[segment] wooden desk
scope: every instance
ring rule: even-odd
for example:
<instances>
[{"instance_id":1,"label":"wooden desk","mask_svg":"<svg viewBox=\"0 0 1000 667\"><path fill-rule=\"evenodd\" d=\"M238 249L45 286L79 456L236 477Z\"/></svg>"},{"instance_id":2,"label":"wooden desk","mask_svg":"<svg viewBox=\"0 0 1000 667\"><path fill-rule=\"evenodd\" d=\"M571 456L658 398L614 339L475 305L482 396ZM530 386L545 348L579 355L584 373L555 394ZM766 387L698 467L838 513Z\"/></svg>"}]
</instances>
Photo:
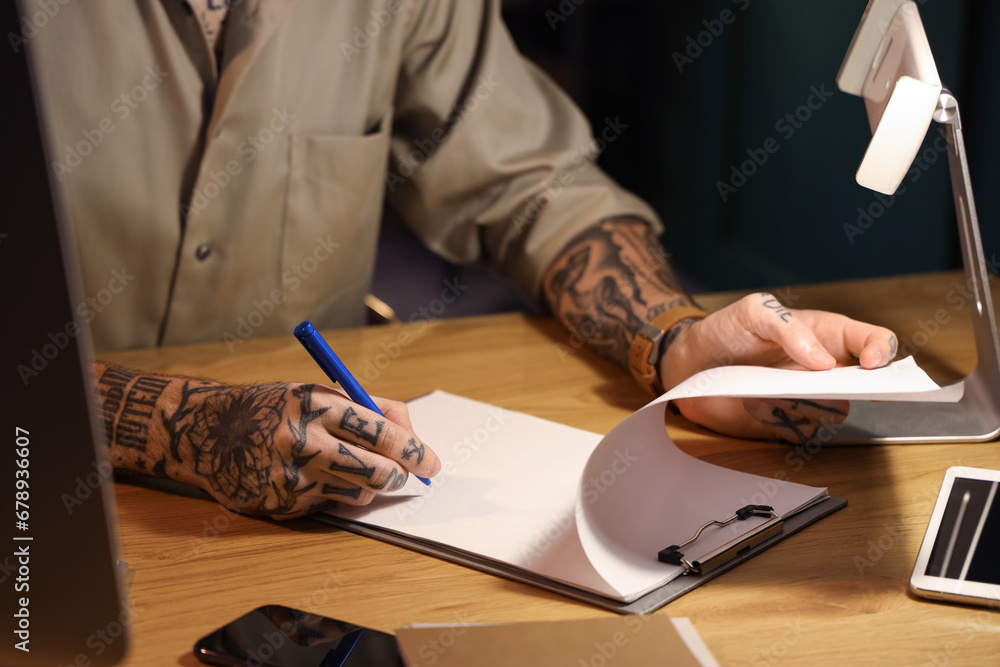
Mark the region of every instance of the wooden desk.
<instances>
[{"instance_id":1,"label":"wooden desk","mask_svg":"<svg viewBox=\"0 0 1000 667\"><path fill-rule=\"evenodd\" d=\"M831 493L850 499L848 507L657 612L690 618L721 665L996 665L1000 648L1000 615L995 611L920 601L907 593L908 578L944 471L950 465L1000 466L1000 444L829 447L811 454L780 444L737 440L713 435L674 417L669 430L680 448L708 461L752 473L830 488ZM259 604L280 603L386 630L417 621L443 623L586 618L608 613L559 596L305 520L280 523L232 514L212 503L120 484L116 488L124 558L135 572L131 591L135 641L128 665L199 665L189 652L194 639ZM621 371L582 348L553 320L513 314L329 333L329 341L373 394L408 399L437 388L597 432L604 432L648 400ZM943 274L799 288L776 292L789 306L835 310L892 327L902 338L921 343L917 359L937 380L961 378L975 366L961 274ZM291 335L277 339L251 339L229 352L223 343L103 355L107 360L140 368L241 382L280 380L322 382L326 380ZM709 309L721 306L736 295L717 295L700 299Z\"/></svg>"}]
</instances>

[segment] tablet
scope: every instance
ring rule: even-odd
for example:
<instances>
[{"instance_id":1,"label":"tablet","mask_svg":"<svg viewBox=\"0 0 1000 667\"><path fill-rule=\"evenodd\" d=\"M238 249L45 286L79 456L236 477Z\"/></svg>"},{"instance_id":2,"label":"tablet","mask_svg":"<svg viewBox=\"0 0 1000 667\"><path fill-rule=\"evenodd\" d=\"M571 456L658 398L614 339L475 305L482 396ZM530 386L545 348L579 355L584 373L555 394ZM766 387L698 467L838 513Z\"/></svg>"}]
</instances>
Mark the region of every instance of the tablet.
<instances>
[{"instance_id":1,"label":"tablet","mask_svg":"<svg viewBox=\"0 0 1000 667\"><path fill-rule=\"evenodd\" d=\"M982 605L1000 609L1000 492L1000 471L966 467L951 467L947 471L919 552L910 583L911 590L916 594L931 599Z\"/></svg>"}]
</instances>

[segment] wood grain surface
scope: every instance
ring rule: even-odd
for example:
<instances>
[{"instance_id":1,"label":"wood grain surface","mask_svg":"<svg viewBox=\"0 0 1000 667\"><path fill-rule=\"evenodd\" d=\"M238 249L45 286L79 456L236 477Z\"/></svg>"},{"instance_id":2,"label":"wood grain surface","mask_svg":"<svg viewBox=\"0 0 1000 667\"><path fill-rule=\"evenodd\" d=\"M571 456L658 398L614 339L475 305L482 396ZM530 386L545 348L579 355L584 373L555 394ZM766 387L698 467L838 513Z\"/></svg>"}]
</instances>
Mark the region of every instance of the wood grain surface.
<instances>
[{"instance_id":1,"label":"wood grain surface","mask_svg":"<svg viewBox=\"0 0 1000 667\"><path fill-rule=\"evenodd\" d=\"M848 507L656 612L690 619L722 665L983 665L1000 663L1000 613L983 609L922 601L907 592L908 579L945 469L952 465L1000 467L1000 443L831 447L808 451L782 444L736 440L714 434L671 416L668 429L680 448L706 461L771 478L761 492L786 480L820 486L849 500ZM195 639L260 604L283 604L389 631L410 623L488 622L588 618L609 613L553 594L302 519L281 523L234 514L209 501L119 483L115 485L123 557L134 572L129 601L134 614L134 642L127 665L196 665L190 649ZM407 400L437 388L603 434L648 400L625 373L583 348L553 320L519 313L325 333L328 341L371 394ZM918 362L938 381L964 377L975 365L964 276L950 273L771 290L788 306L834 310L893 328L903 340L913 342ZM102 360L142 369L247 383L275 380L325 382L323 375L290 334L280 339L251 338L228 350L225 342L101 355ZM735 293L699 297L700 304L714 310L738 297Z\"/></svg>"}]
</instances>

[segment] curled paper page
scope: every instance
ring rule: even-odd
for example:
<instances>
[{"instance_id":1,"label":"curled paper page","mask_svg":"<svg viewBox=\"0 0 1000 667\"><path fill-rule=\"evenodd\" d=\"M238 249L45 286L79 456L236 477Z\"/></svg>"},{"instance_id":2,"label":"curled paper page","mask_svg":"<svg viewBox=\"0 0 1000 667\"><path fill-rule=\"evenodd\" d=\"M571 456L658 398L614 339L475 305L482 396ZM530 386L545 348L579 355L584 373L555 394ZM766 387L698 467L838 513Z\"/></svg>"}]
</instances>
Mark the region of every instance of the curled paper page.
<instances>
[{"instance_id":1,"label":"curled paper page","mask_svg":"<svg viewBox=\"0 0 1000 667\"><path fill-rule=\"evenodd\" d=\"M654 558L659 550L687 539L708 521L725 519L747 503L769 505L783 518L826 497L826 490L793 484L784 479L758 477L721 468L690 457L676 448L664 429L664 410L669 399L708 396L823 399L957 401L962 397L962 384L941 388L908 357L880 369L866 370L856 366L820 371L792 370L744 366L719 367L697 374L626 418L608 433L591 456L585 468L578 499L577 525L585 553L600 575L625 596L652 589L680 571L681 567L665 565ZM689 551L692 559L707 553L766 521L764 517L754 517L725 527L707 529Z\"/></svg>"},{"instance_id":2,"label":"curled paper page","mask_svg":"<svg viewBox=\"0 0 1000 667\"><path fill-rule=\"evenodd\" d=\"M385 539L450 558L462 557L489 571L519 571L560 582L613 599L630 601L680 575L682 568L658 562L657 551L685 540L707 521L724 519L746 504L772 505L782 517L826 496L826 490L794 484L786 480L749 475L706 463L679 451L665 432L664 411L671 394L659 397L621 422L606 437L442 392L434 392L408 403L414 429L438 452L444 466L428 488L412 477L399 492L379 495L368 507L338 506L330 514L371 528ZM838 372L783 371L765 380L742 377L744 370L734 367L711 373L707 382L692 377L696 390L785 397L800 390L817 397L816 388L802 385L798 376L837 378ZM692 554L695 558L766 520L754 517L717 530L706 530ZM868 382L896 372L892 368L862 372L854 390L896 392L898 383ZM916 383L904 364L899 380L904 389L928 388L925 382ZM842 384L822 390L843 397ZM774 369L755 369L769 376Z\"/></svg>"},{"instance_id":3,"label":"curled paper page","mask_svg":"<svg viewBox=\"0 0 1000 667\"><path fill-rule=\"evenodd\" d=\"M679 450L669 438L664 425L665 401L655 400L617 425L599 444L584 469L578 501L577 526L584 551L596 571L626 599L632 599L682 574L682 568L657 561L657 552L671 545L683 542L709 521L727 519L739 508L749 504L770 505L782 518L827 497L826 489L804 486L781 479L746 474L706 463ZM762 517L753 517L724 527L707 529L686 552L692 559L712 551L767 520Z\"/></svg>"},{"instance_id":4,"label":"curled paper page","mask_svg":"<svg viewBox=\"0 0 1000 667\"><path fill-rule=\"evenodd\" d=\"M831 399L895 401L958 402L964 393L964 381L941 387L922 371L911 356L881 368L868 370L857 366L841 367L823 371L809 371L750 366L725 366L707 370L690 377L658 399L664 401L682 398L713 396L776 398Z\"/></svg>"}]
</instances>

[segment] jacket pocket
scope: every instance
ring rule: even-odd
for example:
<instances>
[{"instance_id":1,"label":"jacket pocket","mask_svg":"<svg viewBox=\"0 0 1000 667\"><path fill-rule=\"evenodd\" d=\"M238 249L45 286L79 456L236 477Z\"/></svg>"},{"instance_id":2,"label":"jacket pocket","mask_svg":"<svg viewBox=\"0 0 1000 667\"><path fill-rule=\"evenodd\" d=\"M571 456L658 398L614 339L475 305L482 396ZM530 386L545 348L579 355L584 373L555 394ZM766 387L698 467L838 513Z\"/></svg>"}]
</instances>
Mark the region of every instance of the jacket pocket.
<instances>
[{"instance_id":1,"label":"jacket pocket","mask_svg":"<svg viewBox=\"0 0 1000 667\"><path fill-rule=\"evenodd\" d=\"M319 317L338 307L362 309L360 303L346 303L363 297L371 280L383 206L383 194L391 128L391 111L383 116L374 131L362 136L300 134L291 136L289 181L282 242L282 281L288 305L312 317Z\"/></svg>"}]
</instances>

